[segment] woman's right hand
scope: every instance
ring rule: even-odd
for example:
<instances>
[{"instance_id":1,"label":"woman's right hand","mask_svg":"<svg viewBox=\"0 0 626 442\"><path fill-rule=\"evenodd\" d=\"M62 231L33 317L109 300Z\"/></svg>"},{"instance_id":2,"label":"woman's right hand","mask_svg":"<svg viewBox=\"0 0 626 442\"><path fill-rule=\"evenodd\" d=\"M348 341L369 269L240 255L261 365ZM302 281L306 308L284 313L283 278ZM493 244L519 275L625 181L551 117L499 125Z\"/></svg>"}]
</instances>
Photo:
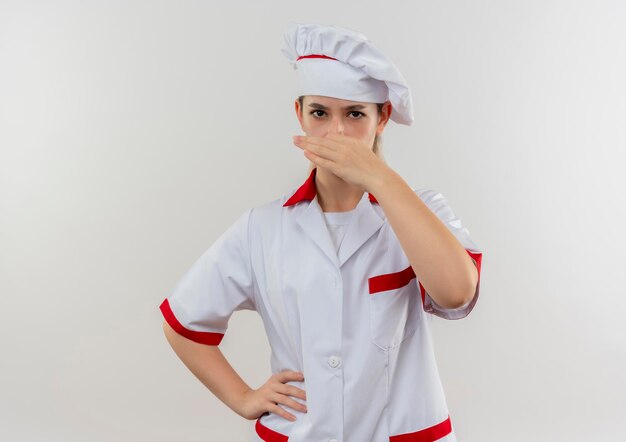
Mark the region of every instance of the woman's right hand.
<instances>
[{"instance_id":1,"label":"woman's right hand","mask_svg":"<svg viewBox=\"0 0 626 442\"><path fill-rule=\"evenodd\" d=\"M278 404L282 404L302 412L307 412L306 405L300 403L289 397L291 396L306 400L306 391L291 385L285 383L289 381L304 381L303 373L290 370L284 370L271 376L267 382L257 389L250 389L242 394L240 405L236 411L243 417L250 420L257 419L266 412L270 412L281 416L294 422L297 418L292 414L288 412Z\"/></svg>"}]
</instances>

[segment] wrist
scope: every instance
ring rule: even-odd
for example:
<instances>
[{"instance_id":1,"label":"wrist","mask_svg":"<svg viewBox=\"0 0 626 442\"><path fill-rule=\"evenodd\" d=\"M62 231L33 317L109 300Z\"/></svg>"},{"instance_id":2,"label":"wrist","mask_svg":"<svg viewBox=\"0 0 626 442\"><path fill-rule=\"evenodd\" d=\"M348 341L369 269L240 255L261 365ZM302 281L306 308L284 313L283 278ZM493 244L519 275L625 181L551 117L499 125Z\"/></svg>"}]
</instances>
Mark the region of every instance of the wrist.
<instances>
[{"instance_id":1,"label":"wrist","mask_svg":"<svg viewBox=\"0 0 626 442\"><path fill-rule=\"evenodd\" d=\"M385 191L399 176L393 169L386 165L381 167L379 171L373 175L371 180L369 192L375 196L379 194L383 194Z\"/></svg>"},{"instance_id":2,"label":"wrist","mask_svg":"<svg viewBox=\"0 0 626 442\"><path fill-rule=\"evenodd\" d=\"M232 404L232 409L239 415L246 418L246 411L245 406L248 395L253 389L247 386L246 389L238 393L235 397Z\"/></svg>"}]
</instances>

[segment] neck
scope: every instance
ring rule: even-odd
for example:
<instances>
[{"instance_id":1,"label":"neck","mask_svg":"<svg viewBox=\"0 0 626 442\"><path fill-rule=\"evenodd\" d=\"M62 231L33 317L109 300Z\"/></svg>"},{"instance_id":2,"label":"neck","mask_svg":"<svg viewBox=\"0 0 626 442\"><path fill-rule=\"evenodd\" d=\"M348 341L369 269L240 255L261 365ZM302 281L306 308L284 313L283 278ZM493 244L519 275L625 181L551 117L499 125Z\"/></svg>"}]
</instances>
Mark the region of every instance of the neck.
<instances>
[{"instance_id":1,"label":"neck","mask_svg":"<svg viewBox=\"0 0 626 442\"><path fill-rule=\"evenodd\" d=\"M327 169L317 166L315 181L316 186L318 203L324 212L342 212L351 210L355 208L364 194L363 190L347 182Z\"/></svg>"}]
</instances>

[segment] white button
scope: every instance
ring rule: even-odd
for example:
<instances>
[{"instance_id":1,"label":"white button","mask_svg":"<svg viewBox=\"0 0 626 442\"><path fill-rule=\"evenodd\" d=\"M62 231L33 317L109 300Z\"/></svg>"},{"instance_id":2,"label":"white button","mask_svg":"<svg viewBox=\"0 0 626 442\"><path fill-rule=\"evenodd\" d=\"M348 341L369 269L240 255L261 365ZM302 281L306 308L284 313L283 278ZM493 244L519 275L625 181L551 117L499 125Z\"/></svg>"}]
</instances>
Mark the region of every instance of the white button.
<instances>
[{"instance_id":1,"label":"white button","mask_svg":"<svg viewBox=\"0 0 626 442\"><path fill-rule=\"evenodd\" d=\"M331 367L335 368L339 366L341 362L341 358L337 356L332 356L328 358L328 363Z\"/></svg>"}]
</instances>

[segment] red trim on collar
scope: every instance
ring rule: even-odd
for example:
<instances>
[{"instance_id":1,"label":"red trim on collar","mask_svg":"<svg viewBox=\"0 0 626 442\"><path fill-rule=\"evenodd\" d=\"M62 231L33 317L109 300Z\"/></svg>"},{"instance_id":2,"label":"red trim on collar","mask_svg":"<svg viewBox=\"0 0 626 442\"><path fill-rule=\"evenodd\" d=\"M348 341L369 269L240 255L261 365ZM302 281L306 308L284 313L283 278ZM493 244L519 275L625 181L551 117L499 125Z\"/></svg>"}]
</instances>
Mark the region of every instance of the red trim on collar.
<instances>
[{"instance_id":1,"label":"red trim on collar","mask_svg":"<svg viewBox=\"0 0 626 442\"><path fill-rule=\"evenodd\" d=\"M282 206L285 207L295 204L303 200L313 200L317 194L315 181L315 177L317 168L313 168L310 174L306 180ZM378 203L375 197L370 193L368 193L369 200L373 203Z\"/></svg>"}]
</instances>

